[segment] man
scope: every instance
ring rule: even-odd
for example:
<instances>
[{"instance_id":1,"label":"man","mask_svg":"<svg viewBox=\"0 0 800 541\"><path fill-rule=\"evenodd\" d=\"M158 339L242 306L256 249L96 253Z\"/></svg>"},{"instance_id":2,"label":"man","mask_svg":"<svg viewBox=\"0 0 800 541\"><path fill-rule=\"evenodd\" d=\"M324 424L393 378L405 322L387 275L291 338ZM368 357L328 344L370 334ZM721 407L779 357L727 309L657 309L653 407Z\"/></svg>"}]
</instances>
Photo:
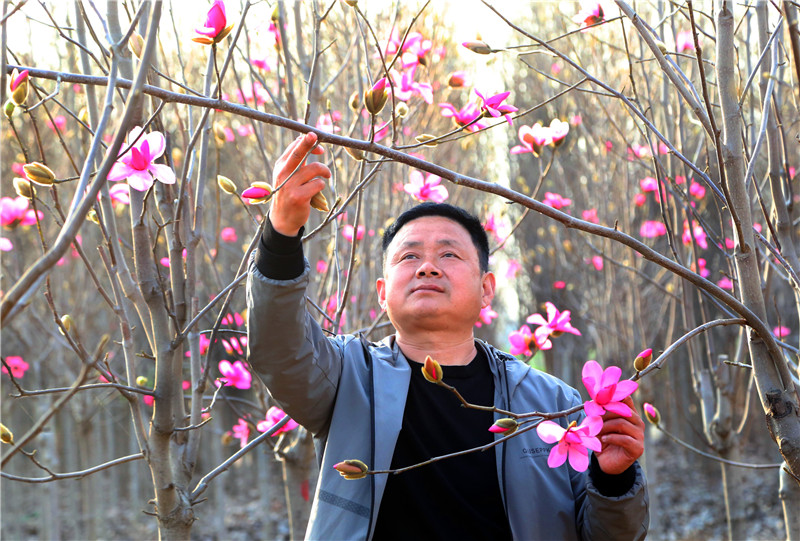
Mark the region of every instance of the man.
<instances>
[{"instance_id":1,"label":"man","mask_svg":"<svg viewBox=\"0 0 800 541\"><path fill-rule=\"evenodd\" d=\"M634 412L628 419L607 413L600 437L604 449L594 455L588 473L546 466L550 449L532 429L491 448L430 463L397 475L377 474L356 480L344 480L332 466L347 459L360 459L373 471L395 469L423 462L433 457L491 444L502 436L487 431L495 420L505 416L487 409L463 408L453 392L425 381L420 367L428 354L442 364L444 381L454 386L469 403L520 413L564 411L581 403L579 393L558 379L534 370L473 336L474 321L494 297L495 277L488 269L488 241L479 220L459 208L443 204L422 204L402 214L384 235L384 271L377 283L378 299L397 332L378 344L350 335L327 337L305 308L305 291L310 277L300 241L313 196L322 189L331 172L321 163L304 163L308 153L321 154L314 133L296 139L278 160L273 177L276 186L289 179L274 196L263 239L250 266L247 295L250 362L287 413L313 433L321 469L307 534L312 539L642 539L647 533L648 514L644 475L636 460L643 451L643 423L629 398L625 400ZM563 426L582 417L581 412L557 419Z\"/></svg>"}]
</instances>

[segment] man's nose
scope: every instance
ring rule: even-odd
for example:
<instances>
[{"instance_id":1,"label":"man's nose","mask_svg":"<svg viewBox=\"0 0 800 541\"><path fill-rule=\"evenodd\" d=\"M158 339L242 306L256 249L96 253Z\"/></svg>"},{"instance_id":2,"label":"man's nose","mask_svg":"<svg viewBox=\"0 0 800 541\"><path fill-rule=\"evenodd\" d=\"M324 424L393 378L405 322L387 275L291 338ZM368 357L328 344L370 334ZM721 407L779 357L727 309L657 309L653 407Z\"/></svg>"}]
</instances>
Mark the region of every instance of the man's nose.
<instances>
[{"instance_id":1,"label":"man's nose","mask_svg":"<svg viewBox=\"0 0 800 541\"><path fill-rule=\"evenodd\" d=\"M423 261L417 271L417 277L434 276L440 276L440 271L432 262L425 260L427 261Z\"/></svg>"}]
</instances>

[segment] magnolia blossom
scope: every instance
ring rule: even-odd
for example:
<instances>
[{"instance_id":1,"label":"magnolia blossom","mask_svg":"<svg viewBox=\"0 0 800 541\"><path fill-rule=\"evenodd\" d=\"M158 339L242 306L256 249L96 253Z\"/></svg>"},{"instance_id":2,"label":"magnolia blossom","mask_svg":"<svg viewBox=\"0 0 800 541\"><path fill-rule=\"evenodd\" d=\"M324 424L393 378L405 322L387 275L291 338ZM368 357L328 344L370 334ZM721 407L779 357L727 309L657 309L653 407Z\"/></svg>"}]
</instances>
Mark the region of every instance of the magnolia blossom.
<instances>
[{"instance_id":1,"label":"magnolia blossom","mask_svg":"<svg viewBox=\"0 0 800 541\"><path fill-rule=\"evenodd\" d=\"M582 219L589 222L597 224L599 221L597 214L597 208L592 208L587 210L582 211Z\"/></svg>"},{"instance_id":2,"label":"magnolia blossom","mask_svg":"<svg viewBox=\"0 0 800 541\"><path fill-rule=\"evenodd\" d=\"M5 359L5 363L2 367L1 372L8 374L10 368L10 373L14 378L19 379L23 377L25 373L29 368L29 364L25 362L21 356L7 356ZM7 369L5 364L9 365Z\"/></svg>"},{"instance_id":3,"label":"magnolia blossom","mask_svg":"<svg viewBox=\"0 0 800 541\"><path fill-rule=\"evenodd\" d=\"M558 210L562 208L571 204L571 199L565 198L560 195L556 193L549 192L545 192L543 201L542 202L546 205L550 206L555 209Z\"/></svg>"},{"instance_id":4,"label":"magnolia blossom","mask_svg":"<svg viewBox=\"0 0 800 541\"><path fill-rule=\"evenodd\" d=\"M696 267L694 263L690 264L690 269L695 272L699 273L703 277L707 277L710 275L710 271L706 267L706 260L703 258L698 258Z\"/></svg>"},{"instance_id":5,"label":"magnolia blossom","mask_svg":"<svg viewBox=\"0 0 800 541\"><path fill-rule=\"evenodd\" d=\"M778 326L773 329L773 334L778 338L783 338L788 336L791 334L791 330L787 327L783 326Z\"/></svg>"},{"instance_id":6,"label":"magnolia blossom","mask_svg":"<svg viewBox=\"0 0 800 541\"><path fill-rule=\"evenodd\" d=\"M342 229L342 234L344 238L350 242L353 242L354 232L356 240L360 240L363 238L365 231L365 226L361 225L358 226L357 231L352 224L346 224Z\"/></svg>"},{"instance_id":7,"label":"magnolia blossom","mask_svg":"<svg viewBox=\"0 0 800 541\"><path fill-rule=\"evenodd\" d=\"M604 267L604 261L603 257L599 255L596 255L591 258L591 263L595 268L598 271L602 271Z\"/></svg>"},{"instance_id":8,"label":"magnolia blossom","mask_svg":"<svg viewBox=\"0 0 800 541\"><path fill-rule=\"evenodd\" d=\"M205 44L217 43L223 39L230 31L232 26L228 28L224 2L221 0L215 0L207 13L206 20L203 26L194 31L201 36L193 38L193 41Z\"/></svg>"},{"instance_id":9,"label":"magnolia blossom","mask_svg":"<svg viewBox=\"0 0 800 541\"><path fill-rule=\"evenodd\" d=\"M643 222L640 228L640 236L644 238L655 238L666 234L666 227L664 223L660 221L648 220Z\"/></svg>"},{"instance_id":10,"label":"magnolia blossom","mask_svg":"<svg viewBox=\"0 0 800 541\"><path fill-rule=\"evenodd\" d=\"M552 139L550 130L539 123L537 123L532 126L527 126L523 125L519 127L518 135L521 145L514 146L509 152L513 154L532 153L538 157L543 147L551 143Z\"/></svg>"},{"instance_id":11,"label":"magnolia blossom","mask_svg":"<svg viewBox=\"0 0 800 541\"><path fill-rule=\"evenodd\" d=\"M636 206L639 207L643 206L646 202L646 195L643 193L638 193L634 195L633 201Z\"/></svg>"},{"instance_id":12,"label":"magnolia blossom","mask_svg":"<svg viewBox=\"0 0 800 541\"><path fill-rule=\"evenodd\" d=\"M283 410L274 406L269 408L266 414L266 419L257 424L257 430L262 433L268 431L279 422L281 421L286 414ZM298 423L290 418L287 423L277 430L271 435L276 436L288 432L298 427Z\"/></svg>"},{"instance_id":13,"label":"magnolia blossom","mask_svg":"<svg viewBox=\"0 0 800 541\"><path fill-rule=\"evenodd\" d=\"M334 133L339 132L341 128L333 123L340 121L342 117L341 111L336 110L329 113L322 114L317 121L316 128L327 133Z\"/></svg>"},{"instance_id":14,"label":"magnolia blossom","mask_svg":"<svg viewBox=\"0 0 800 541\"><path fill-rule=\"evenodd\" d=\"M600 3L596 0L580 0L581 11L573 17L573 21L581 25L581 28L585 28L602 22L604 21L604 12Z\"/></svg>"},{"instance_id":15,"label":"magnolia blossom","mask_svg":"<svg viewBox=\"0 0 800 541\"><path fill-rule=\"evenodd\" d=\"M227 433L235 438L240 440L240 447L245 447L248 441L250 433L250 428L248 423L243 418L239 418L237 424L232 427L232 432Z\"/></svg>"},{"instance_id":16,"label":"magnolia blossom","mask_svg":"<svg viewBox=\"0 0 800 541\"><path fill-rule=\"evenodd\" d=\"M692 245L692 235L693 237L699 247L704 250L708 248L706 233L703 228L698 222L693 220L691 232L689 228L688 221L684 221L684 229L682 237L682 241L684 245Z\"/></svg>"},{"instance_id":17,"label":"magnolia blossom","mask_svg":"<svg viewBox=\"0 0 800 541\"><path fill-rule=\"evenodd\" d=\"M621 402L638 389L638 383L630 380L620 380L622 370L616 366L610 366L604 370L596 361L591 360L584 364L582 372L582 380L591 399L584 404L584 410L588 416L601 416L608 412L615 413L624 417L630 417L632 413L628 405Z\"/></svg>"},{"instance_id":18,"label":"magnolia blossom","mask_svg":"<svg viewBox=\"0 0 800 541\"><path fill-rule=\"evenodd\" d=\"M548 467L555 468L560 466L568 460L571 467L577 471L582 472L588 468L589 464L588 449L598 452L602 450L602 444L596 436L601 431L603 424L602 418L597 416L588 416L578 425L573 421L566 429L552 421L542 421L537 427L537 434L546 443L558 443L552 449L548 458Z\"/></svg>"},{"instance_id":19,"label":"magnolia blossom","mask_svg":"<svg viewBox=\"0 0 800 541\"><path fill-rule=\"evenodd\" d=\"M322 274L328 271L328 264L327 262L323 260L319 260L316 265L316 269L318 273Z\"/></svg>"},{"instance_id":20,"label":"magnolia blossom","mask_svg":"<svg viewBox=\"0 0 800 541\"><path fill-rule=\"evenodd\" d=\"M689 30L684 30L678 32L675 39L676 51L680 53L682 52L694 50L695 47L693 33Z\"/></svg>"},{"instance_id":21,"label":"magnolia blossom","mask_svg":"<svg viewBox=\"0 0 800 541\"><path fill-rule=\"evenodd\" d=\"M518 331L512 331L509 335L509 341L511 345L509 352L513 355L519 355L532 356L537 349L546 350L552 348L552 344L548 339L544 343L540 343L535 335L527 325L523 325Z\"/></svg>"},{"instance_id":22,"label":"magnolia blossom","mask_svg":"<svg viewBox=\"0 0 800 541\"><path fill-rule=\"evenodd\" d=\"M693 196L698 199L702 199L705 195L706 190L704 186L696 182L692 181L689 189L689 193Z\"/></svg>"},{"instance_id":23,"label":"magnolia blossom","mask_svg":"<svg viewBox=\"0 0 800 541\"><path fill-rule=\"evenodd\" d=\"M223 242L232 243L237 241L238 237L236 231L233 227L226 227L221 230L220 234L220 238Z\"/></svg>"},{"instance_id":24,"label":"magnolia blossom","mask_svg":"<svg viewBox=\"0 0 800 541\"><path fill-rule=\"evenodd\" d=\"M483 224L485 232L494 234L498 242L503 242L509 233L509 227L507 223L500 218L496 218L494 214L489 214Z\"/></svg>"},{"instance_id":25,"label":"magnolia blossom","mask_svg":"<svg viewBox=\"0 0 800 541\"><path fill-rule=\"evenodd\" d=\"M545 304L547 315L547 320L540 313L533 314L526 319L526 322L535 325L541 325L535 330L536 342L539 344L541 349L550 349L552 345L549 339L550 336L557 337L564 332L580 336L580 331L573 327L570 322L571 315L569 309L561 312L556 308L554 304L548 301Z\"/></svg>"},{"instance_id":26,"label":"magnolia blossom","mask_svg":"<svg viewBox=\"0 0 800 541\"><path fill-rule=\"evenodd\" d=\"M66 126L67 120L65 116L61 115L58 115L53 118L53 121L47 120L46 124L49 128L55 132L59 130L63 131Z\"/></svg>"},{"instance_id":27,"label":"magnolia blossom","mask_svg":"<svg viewBox=\"0 0 800 541\"><path fill-rule=\"evenodd\" d=\"M142 128L137 126L132 129L127 140L128 144L132 144L131 148L117 159L107 177L110 181L119 181L127 178L130 187L139 191L146 191L153 185L155 178L165 184L173 184L176 180L175 174L169 166L154 163L154 160L162 156L165 150L165 136L157 131L144 135Z\"/></svg>"},{"instance_id":28,"label":"magnolia blossom","mask_svg":"<svg viewBox=\"0 0 800 541\"><path fill-rule=\"evenodd\" d=\"M447 117L452 117L457 126L462 127L467 127L468 131L475 132L481 129L484 129L488 126L476 120L482 117L482 112L476 103L470 102L458 111L451 103L441 103L438 105L442 108L441 115Z\"/></svg>"},{"instance_id":29,"label":"magnolia blossom","mask_svg":"<svg viewBox=\"0 0 800 541\"><path fill-rule=\"evenodd\" d=\"M720 288L728 290L733 291L734 287L734 285L732 281L727 276L723 276L717 283L717 284Z\"/></svg>"},{"instance_id":30,"label":"magnolia blossom","mask_svg":"<svg viewBox=\"0 0 800 541\"><path fill-rule=\"evenodd\" d=\"M426 65L425 57L432 47L432 40L425 39L419 32L410 32L407 37L403 46L403 53L401 57L401 64L404 69L409 68L414 68L419 64Z\"/></svg>"},{"instance_id":31,"label":"magnolia blossom","mask_svg":"<svg viewBox=\"0 0 800 541\"><path fill-rule=\"evenodd\" d=\"M516 259L512 259L508 261L508 266L505 273L505 279L511 279L515 278L517 273L522 268L520 263Z\"/></svg>"},{"instance_id":32,"label":"magnolia blossom","mask_svg":"<svg viewBox=\"0 0 800 541\"><path fill-rule=\"evenodd\" d=\"M553 284L553 288L556 289L565 289L566 287L566 282L562 281L555 281Z\"/></svg>"},{"instance_id":33,"label":"magnolia blossom","mask_svg":"<svg viewBox=\"0 0 800 541\"><path fill-rule=\"evenodd\" d=\"M659 188L658 182L656 178L650 177L644 177L640 182L640 186L643 192L657 192Z\"/></svg>"},{"instance_id":34,"label":"magnolia blossom","mask_svg":"<svg viewBox=\"0 0 800 541\"><path fill-rule=\"evenodd\" d=\"M120 183L112 186L109 190L109 196L113 204L126 205L130 205L130 186L126 183Z\"/></svg>"},{"instance_id":35,"label":"magnolia blossom","mask_svg":"<svg viewBox=\"0 0 800 541\"><path fill-rule=\"evenodd\" d=\"M466 71L456 71L451 73L448 77L448 85L452 88L460 88L472 84Z\"/></svg>"},{"instance_id":36,"label":"magnolia blossom","mask_svg":"<svg viewBox=\"0 0 800 541\"><path fill-rule=\"evenodd\" d=\"M389 71L393 81L393 91L396 98L401 101L406 101L410 99L414 93L419 94L424 101L429 104L433 104L433 87L428 83L421 83L413 81L415 67L405 71L401 74L394 70Z\"/></svg>"},{"instance_id":37,"label":"magnolia blossom","mask_svg":"<svg viewBox=\"0 0 800 541\"><path fill-rule=\"evenodd\" d=\"M484 324L489 325L492 323L492 320L498 317L498 313L491 308L491 304L489 306L482 308L480 312L479 319L475 324L476 327L480 327Z\"/></svg>"},{"instance_id":38,"label":"magnolia blossom","mask_svg":"<svg viewBox=\"0 0 800 541\"><path fill-rule=\"evenodd\" d=\"M21 226L35 225L37 220L37 215L39 220L44 219L44 214L40 211L34 213L33 209L28 209L29 204L29 200L21 195L15 198L7 197L0 198L0 225L13 227L18 225Z\"/></svg>"},{"instance_id":39,"label":"magnolia blossom","mask_svg":"<svg viewBox=\"0 0 800 541\"><path fill-rule=\"evenodd\" d=\"M251 385L252 376L242 362L237 360L232 364L226 360L219 361L219 370L225 380L224 386L232 386L238 389L249 389Z\"/></svg>"},{"instance_id":40,"label":"magnolia blossom","mask_svg":"<svg viewBox=\"0 0 800 541\"><path fill-rule=\"evenodd\" d=\"M512 120L510 113L515 112L519 109L509 104L504 104L502 103L511 93L508 91L486 98L475 88L475 94L481 98L483 105L481 110L483 111L484 115L489 115L496 118L502 116L504 116L509 124L512 125Z\"/></svg>"},{"instance_id":41,"label":"magnolia blossom","mask_svg":"<svg viewBox=\"0 0 800 541\"><path fill-rule=\"evenodd\" d=\"M424 179L421 171L413 170L409 176L409 183L404 186L404 191L410 195L415 199L422 202L427 201L432 201L438 203L442 203L447 199L449 195L445 186L440 185L441 181L440 177L429 173Z\"/></svg>"}]
</instances>

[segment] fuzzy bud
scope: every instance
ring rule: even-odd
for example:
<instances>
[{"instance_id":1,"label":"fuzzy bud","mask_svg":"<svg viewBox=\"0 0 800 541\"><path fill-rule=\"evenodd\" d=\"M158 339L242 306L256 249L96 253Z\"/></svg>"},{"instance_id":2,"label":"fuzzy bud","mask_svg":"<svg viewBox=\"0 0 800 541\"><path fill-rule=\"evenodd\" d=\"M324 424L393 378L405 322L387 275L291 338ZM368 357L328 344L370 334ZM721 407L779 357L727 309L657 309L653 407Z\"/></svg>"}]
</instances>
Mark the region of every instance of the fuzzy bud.
<instances>
[{"instance_id":1,"label":"fuzzy bud","mask_svg":"<svg viewBox=\"0 0 800 541\"><path fill-rule=\"evenodd\" d=\"M145 376L138 376L135 381L136 381L136 385L139 387L145 387L147 386L149 381L147 377Z\"/></svg>"},{"instance_id":2,"label":"fuzzy bud","mask_svg":"<svg viewBox=\"0 0 800 541\"><path fill-rule=\"evenodd\" d=\"M13 433L4 425L0 422L0 442L13 445L14 441Z\"/></svg>"},{"instance_id":3,"label":"fuzzy bud","mask_svg":"<svg viewBox=\"0 0 800 541\"><path fill-rule=\"evenodd\" d=\"M78 116L79 120L88 126L90 121L88 110L86 106L85 106L80 109Z\"/></svg>"},{"instance_id":4,"label":"fuzzy bud","mask_svg":"<svg viewBox=\"0 0 800 541\"><path fill-rule=\"evenodd\" d=\"M400 118L405 118L409 114L410 110L406 103L401 101L397 105L395 109L396 115Z\"/></svg>"},{"instance_id":5,"label":"fuzzy bud","mask_svg":"<svg viewBox=\"0 0 800 541\"><path fill-rule=\"evenodd\" d=\"M656 45L662 54L662 55L666 55L668 50L666 44L662 41L657 39L655 40L654 40Z\"/></svg>"},{"instance_id":6,"label":"fuzzy bud","mask_svg":"<svg viewBox=\"0 0 800 541\"><path fill-rule=\"evenodd\" d=\"M23 165L23 169L29 179L37 184L44 186L51 186L55 178L54 172L47 166L39 162L31 162L33 163Z\"/></svg>"},{"instance_id":7,"label":"fuzzy bud","mask_svg":"<svg viewBox=\"0 0 800 541\"><path fill-rule=\"evenodd\" d=\"M388 83L386 78L384 77L375 83L371 89L364 92L364 105L371 115L378 115L384 107L388 99L389 94L387 88Z\"/></svg>"},{"instance_id":8,"label":"fuzzy bud","mask_svg":"<svg viewBox=\"0 0 800 541\"><path fill-rule=\"evenodd\" d=\"M344 0L344 1L348 6L352 7L356 7L358 3L358 0Z\"/></svg>"},{"instance_id":9,"label":"fuzzy bud","mask_svg":"<svg viewBox=\"0 0 800 541\"><path fill-rule=\"evenodd\" d=\"M59 318L66 332L70 332L74 326L74 320L71 315L66 314ZM61 331L61 329L58 330Z\"/></svg>"},{"instance_id":10,"label":"fuzzy bud","mask_svg":"<svg viewBox=\"0 0 800 541\"><path fill-rule=\"evenodd\" d=\"M354 480L364 478L369 470L368 466L363 462L356 459L351 459L338 463L333 466L346 480Z\"/></svg>"},{"instance_id":11,"label":"fuzzy bud","mask_svg":"<svg viewBox=\"0 0 800 541\"><path fill-rule=\"evenodd\" d=\"M222 175L218 175L217 180L218 186L225 192L232 195L236 195L237 191L237 188L234 182L230 179Z\"/></svg>"},{"instance_id":12,"label":"fuzzy bud","mask_svg":"<svg viewBox=\"0 0 800 541\"><path fill-rule=\"evenodd\" d=\"M6 118L10 120L13 114L16 107L15 103L11 100L10 99L4 104L3 108L3 112L6 117Z\"/></svg>"},{"instance_id":13,"label":"fuzzy bud","mask_svg":"<svg viewBox=\"0 0 800 541\"><path fill-rule=\"evenodd\" d=\"M12 72L9 85L9 90L11 94L11 100L17 105L22 105L26 102L28 94L28 82L29 72L27 69L20 72L15 68Z\"/></svg>"},{"instance_id":14,"label":"fuzzy bud","mask_svg":"<svg viewBox=\"0 0 800 541\"><path fill-rule=\"evenodd\" d=\"M634 367L637 372L640 372L647 368L651 362L653 357L651 348L647 348L637 355L634 361Z\"/></svg>"},{"instance_id":15,"label":"fuzzy bud","mask_svg":"<svg viewBox=\"0 0 800 541\"><path fill-rule=\"evenodd\" d=\"M488 430L491 432L500 434L504 435L509 435L516 431L519 425L515 419L511 418L501 418L496 421Z\"/></svg>"},{"instance_id":16,"label":"fuzzy bud","mask_svg":"<svg viewBox=\"0 0 800 541\"><path fill-rule=\"evenodd\" d=\"M221 442L223 446L227 446L233 443L234 438L230 432L225 432L221 437Z\"/></svg>"},{"instance_id":17,"label":"fuzzy bud","mask_svg":"<svg viewBox=\"0 0 800 541\"><path fill-rule=\"evenodd\" d=\"M431 147L435 147L438 143L435 142L431 143L431 141L435 140L436 136L429 134L421 134L417 136L416 135L415 140L425 146Z\"/></svg>"},{"instance_id":18,"label":"fuzzy bud","mask_svg":"<svg viewBox=\"0 0 800 541\"><path fill-rule=\"evenodd\" d=\"M310 202L310 206L315 209L322 212L328 212L329 210L328 202L325 196L322 192L317 192L312 198Z\"/></svg>"},{"instance_id":19,"label":"fuzzy bud","mask_svg":"<svg viewBox=\"0 0 800 541\"><path fill-rule=\"evenodd\" d=\"M354 112L358 113L361 108L359 97L359 93L357 91L352 93L348 101L349 106Z\"/></svg>"},{"instance_id":20,"label":"fuzzy bud","mask_svg":"<svg viewBox=\"0 0 800 541\"><path fill-rule=\"evenodd\" d=\"M226 136L224 128L219 122L215 122L212 127L215 143L216 148L223 148L226 142Z\"/></svg>"},{"instance_id":21,"label":"fuzzy bud","mask_svg":"<svg viewBox=\"0 0 800 541\"><path fill-rule=\"evenodd\" d=\"M462 45L473 52L479 54L486 55L490 54L494 52L484 41L477 40L475 41L467 41L462 43Z\"/></svg>"},{"instance_id":22,"label":"fuzzy bud","mask_svg":"<svg viewBox=\"0 0 800 541\"><path fill-rule=\"evenodd\" d=\"M24 179L18 177L13 179L13 185L15 190L17 194L28 199L33 199L36 194L36 190L28 179Z\"/></svg>"},{"instance_id":23,"label":"fuzzy bud","mask_svg":"<svg viewBox=\"0 0 800 541\"><path fill-rule=\"evenodd\" d=\"M443 372L441 365L429 355L426 358L422 368L422 374L427 381L434 383L438 383L442 382Z\"/></svg>"},{"instance_id":24,"label":"fuzzy bud","mask_svg":"<svg viewBox=\"0 0 800 541\"><path fill-rule=\"evenodd\" d=\"M251 205L258 204L268 201L272 195L273 189L271 185L265 182L257 181L252 183L250 187L243 191L241 195L243 198L248 199Z\"/></svg>"},{"instance_id":25,"label":"fuzzy bud","mask_svg":"<svg viewBox=\"0 0 800 541\"><path fill-rule=\"evenodd\" d=\"M648 403L644 403L643 408L645 416L650 423L657 425L660 423L660 413L652 404Z\"/></svg>"},{"instance_id":26,"label":"fuzzy bud","mask_svg":"<svg viewBox=\"0 0 800 541\"><path fill-rule=\"evenodd\" d=\"M344 147L345 151L354 159L357 161L361 161L365 159L365 155L363 151L359 149L348 147Z\"/></svg>"},{"instance_id":27,"label":"fuzzy bud","mask_svg":"<svg viewBox=\"0 0 800 541\"><path fill-rule=\"evenodd\" d=\"M141 59L142 52L144 44L143 37L139 34L137 32L133 32L128 42L128 48L137 58Z\"/></svg>"},{"instance_id":28,"label":"fuzzy bud","mask_svg":"<svg viewBox=\"0 0 800 541\"><path fill-rule=\"evenodd\" d=\"M86 218L87 220L92 222L98 225L100 225L100 221L96 211L95 209L90 209L87 213Z\"/></svg>"}]
</instances>

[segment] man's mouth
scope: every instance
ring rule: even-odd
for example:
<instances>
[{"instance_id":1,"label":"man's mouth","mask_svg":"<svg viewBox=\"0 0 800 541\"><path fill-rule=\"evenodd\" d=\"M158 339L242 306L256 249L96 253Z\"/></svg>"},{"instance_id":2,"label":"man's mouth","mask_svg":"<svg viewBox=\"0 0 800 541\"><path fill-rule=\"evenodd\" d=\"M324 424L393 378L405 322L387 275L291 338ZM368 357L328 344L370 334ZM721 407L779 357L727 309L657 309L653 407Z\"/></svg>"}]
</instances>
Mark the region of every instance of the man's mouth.
<instances>
[{"instance_id":1,"label":"man's mouth","mask_svg":"<svg viewBox=\"0 0 800 541\"><path fill-rule=\"evenodd\" d=\"M423 291L440 292L444 292L444 288L440 286L433 284L425 284L416 286L412 289L412 293L417 292Z\"/></svg>"}]
</instances>

